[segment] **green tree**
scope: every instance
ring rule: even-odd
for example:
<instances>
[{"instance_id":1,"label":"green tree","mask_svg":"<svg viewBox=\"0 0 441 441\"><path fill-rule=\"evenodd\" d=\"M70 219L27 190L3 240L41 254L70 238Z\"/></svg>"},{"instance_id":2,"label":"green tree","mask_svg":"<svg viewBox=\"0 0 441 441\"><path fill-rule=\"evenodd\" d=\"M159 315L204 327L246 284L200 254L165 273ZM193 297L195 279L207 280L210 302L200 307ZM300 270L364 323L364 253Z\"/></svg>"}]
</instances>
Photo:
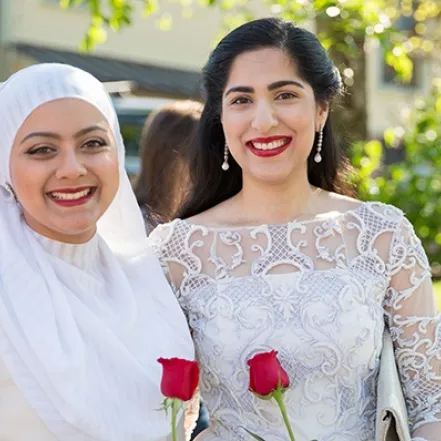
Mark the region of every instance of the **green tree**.
<instances>
[{"instance_id":1,"label":"green tree","mask_svg":"<svg viewBox=\"0 0 441 441\"><path fill-rule=\"evenodd\" d=\"M415 103L415 107L404 125L394 128L388 129L385 134L385 139L389 148L399 148L403 150L404 158L402 162L390 165L382 169L382 151L381 144L377 141L370 141L366 143L359 143L354 146L353 164L355 169L353 179L357 186L362 199L369 200L377 200L397 206L403 210L415 228L417 234L421 239L434 268L434 275L441 277L441 176L439 172L441 168L441 79L436 82L431 94L426 100L420 100Z\"/></svg>"},{"instance_id":2,"label":"green tree","mask_svg":"<svg viewBox=\"0 0 441 441\"><path fill-rule=\"evenodd\" d=\"M343 76L347 92L344 97L340 111L336 112L338 133L342 133L347 141L366 140L367 126L366 97L366 63L365 46L367 41L371 39L377 40L384 50L386 62L394 69L401 82L408 82L412 79L413 65L412 59L425 56L440 48L441 36L441 1L435 0L259 0L267 6L271 14L292 20L301 25L315 21L317 34L321 41L328 50ZM130 25L134 16L139 10L138 6L142 4L146 15L157 14L161 21L161 9L158 0L60 0L61 6L68 8L83 4L89 7L91 22L82 45L83 50L90 50L96 45L105 41L108 30L118 31ZM225 14L224 32L254 17L250 3L245 0L198 0L201 5L208 7L219 7ZM185 10L191 8L194 0L179 0ZM168 28L168 20L164 17L162 23ZM400 23L405 23L407 30L404 32Z\"/></svg>"}]
</instances>

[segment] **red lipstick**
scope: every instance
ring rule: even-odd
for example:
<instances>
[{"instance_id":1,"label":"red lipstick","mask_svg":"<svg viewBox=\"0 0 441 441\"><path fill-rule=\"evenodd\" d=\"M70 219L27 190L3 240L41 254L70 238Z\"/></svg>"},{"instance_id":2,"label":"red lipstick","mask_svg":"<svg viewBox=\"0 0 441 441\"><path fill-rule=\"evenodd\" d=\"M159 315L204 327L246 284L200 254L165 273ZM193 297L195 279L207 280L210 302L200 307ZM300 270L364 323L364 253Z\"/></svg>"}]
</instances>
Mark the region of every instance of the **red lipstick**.
<instances>
[{"instance_id":1,"label":"red lipstick","mask_svg":"<svg viewBox=\"0 0 441 441\"><path fill-rule=\"evenodd\" d=\"M249 140L246 144L247 148L254 154L257 156L266 158L267 157L272 157L280 155L282 153L291 145L292 137L280 136L274 136L270 137L262 137L256 138ZM255 143L260 144L269 144L273 142L281 142L281 146L269 149L259 149L254 146Z\"/></svg>"},{"instance_id":2,"label":"red lipstick","mask_svg":"<svg viewBox=\"0 0 441 441\"><path fill-rule=\"evenodd\" d=\"M87 203L94 195L96 192L97 187L83 186L84 187L58 189L47 193L47 194L51 200L58 205L64 207L71 207L83 205ZM88 190L88 193L83 196L79 198L73 199L64 199L60 197L57 198L54 194L61 194L70 195L82 192Z\"/></svg>"}]
</instances>

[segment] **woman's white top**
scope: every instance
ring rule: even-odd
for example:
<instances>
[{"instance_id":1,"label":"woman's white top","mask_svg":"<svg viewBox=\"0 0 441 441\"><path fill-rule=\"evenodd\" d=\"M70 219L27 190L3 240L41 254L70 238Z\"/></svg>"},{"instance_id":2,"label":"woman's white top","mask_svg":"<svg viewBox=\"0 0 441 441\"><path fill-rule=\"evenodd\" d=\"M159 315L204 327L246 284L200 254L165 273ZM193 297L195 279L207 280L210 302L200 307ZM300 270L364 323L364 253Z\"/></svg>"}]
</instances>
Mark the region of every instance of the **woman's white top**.
<instances>
[{"instance_id":1,"label":"woman's white top","mask_svg":"<svg viewBox=\"0 0 441 441\"><path fill-rule=\"evenodd\" d=\"M35 411L28 404L23 395L11 378L9 373L4 363L0 358L0 439L3 441L57 441L54 435L48 431L46 426Z\"/></svg>"},{"instance_id":2,"label":"woman's white top","mask_svg":"<svg viewBox=\"0 0 441 441\"><path fill-rule=\"evenodd\" d=\"M251 441L241 425L270 441L289 441L280 413L274 400L262 401L249 392L247 360L257 353L275 349L291 380L291 385L284 398L297 441L373 441L375 437L376 385L385 323L390 327L395 347L395 354L406 398L413 440L441 441L441 321L433 293L428 259L411 225L399 209L377 203L362 203L356 208L344 213L332 213L319 217L295 220L286 224L233 228L213 228L192 224L180 219L156 228L150 239L174 288L175 293L188 318L201 368L200 392L211 416L211 428L202 437L203 441Z\"/></svg>"},{"instance_id":3,"label":"woman's white top","mask_svg":"<svg viewBox=\"0 0 441 441\"><path fill-rule=\"evenodd\" d=\"M49 430L36 411L29 405L24 396L12 379L8 370L2 358L0 358L0 441L57 441L56 437ZM74 276L80 277L79 281L85 288L85 292L92 292L96 283L102 284L104 275L97 269L98 247L98 236L95 236L88 244L74 245L57 242L42 236L28 229L48 253L62 260L85 273L79 272Z\"/></svg>"}]
</instances>

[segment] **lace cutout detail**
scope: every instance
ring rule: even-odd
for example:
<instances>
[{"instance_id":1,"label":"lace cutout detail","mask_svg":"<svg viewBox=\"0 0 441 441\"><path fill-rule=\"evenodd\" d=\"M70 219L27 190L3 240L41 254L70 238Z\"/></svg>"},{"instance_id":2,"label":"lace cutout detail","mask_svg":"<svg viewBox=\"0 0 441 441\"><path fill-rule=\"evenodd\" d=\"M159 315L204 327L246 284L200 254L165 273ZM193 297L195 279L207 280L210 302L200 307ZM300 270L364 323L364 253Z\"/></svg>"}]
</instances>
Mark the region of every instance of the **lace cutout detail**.
<instances>
[{"instance_id":1,"label":"lace cutout detail","mask_svg":"<svg viewBox=\"0 0 441 441\"><path fill-rule=\"evenodd\" d=\"M355 209L343 214L332 214L326 218L276 225L229 229L196 226L179 219L157 228L151 235L151 242L175 290L176 295L189 320L201 368L201 394L211 415L211 427L202 437L202 441L244 441L250 439L240 427L244 426L272 441L287 441L283 422L274 403L257 400L248 390L247 360L258 352L276 349L293 382L285 395L288 412L298 441L317 439L321 441L371 441L375 436L376 386L385 320L390 329L409 413L414 441L438 441L441 430L441 322L432 290L429 264L420 242L401 211L393 207L377 203L362 203Z\"/></svg>"}]
</instances>

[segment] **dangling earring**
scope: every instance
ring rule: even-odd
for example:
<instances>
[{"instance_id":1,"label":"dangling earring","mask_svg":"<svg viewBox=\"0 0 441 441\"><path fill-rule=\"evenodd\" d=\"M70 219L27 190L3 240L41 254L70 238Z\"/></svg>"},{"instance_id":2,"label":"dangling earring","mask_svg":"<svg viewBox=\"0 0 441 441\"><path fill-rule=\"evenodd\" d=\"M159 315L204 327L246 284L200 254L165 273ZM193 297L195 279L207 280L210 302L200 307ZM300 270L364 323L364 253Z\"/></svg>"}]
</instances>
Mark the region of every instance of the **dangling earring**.
<instances>
[{"instance_id":1,"label":"dangling earring","mask_svg":"<svg viewBox=\"0 0 441 441\"><path fill-rule=\"evenodd\" d=\"M323 142L323 129L324 128L320 127L319 132L317 144L317 148L315 156L314 155L314 160L316 163L320 163L322 160L322 156L321 154Z\"/></svg>"},{"instance_id":2,"label":"dangling earring","mask_svg":"<svg viewBox=\"0 0 441 441\"><path fill-rule=\"evenodd\" d=\"M229 169L228 156L229 158L229 152L227 143L225 143L224 152L224 160L221 166L222 170L224 171L228 171Z\"/></svg>"}]
</instances>

